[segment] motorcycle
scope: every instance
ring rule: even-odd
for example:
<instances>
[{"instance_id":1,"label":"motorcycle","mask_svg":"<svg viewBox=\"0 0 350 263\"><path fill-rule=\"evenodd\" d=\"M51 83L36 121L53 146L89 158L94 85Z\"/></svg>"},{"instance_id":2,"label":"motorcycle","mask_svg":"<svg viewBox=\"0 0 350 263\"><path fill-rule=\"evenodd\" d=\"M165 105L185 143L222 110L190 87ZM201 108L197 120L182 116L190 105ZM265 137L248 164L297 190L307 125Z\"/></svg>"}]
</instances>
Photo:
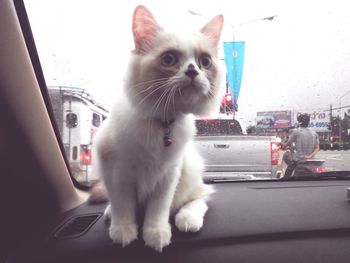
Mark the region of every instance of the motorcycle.
<instances>
[{"instance_id":1,"label":"motorcycle","mask_svg":"<svg viewBox=\"0 0 350 263\"><path fill-rule=\"evenodd\" d=\"M309 160L299 161L291 176L311 176L319 174L317 173L322 173L326 171L325 167L324 165L325 161L320 159L307 159Z\"/></svg>"},{"instance_id":2,"label":"motorcycle","mask_svg":"<svg viewBox=\"0 0 350 263\"><path fill-rule=\"evenodd\" d=\"M306 159L304 160L297 161L297 162L296 166L292 173L289 177L297 177L302 176L300 177L309 176L317 176L317 174L321 173L326 172L325 164L325 160L321 159ZM285 175L286 170L289 164L291 164L296 153L295 147L293 146L287 146L285 149L285 153L284 153L282 162L284 163L281 176L279 177L283 177L286 178Z\"/></svg>"}]
</instances>

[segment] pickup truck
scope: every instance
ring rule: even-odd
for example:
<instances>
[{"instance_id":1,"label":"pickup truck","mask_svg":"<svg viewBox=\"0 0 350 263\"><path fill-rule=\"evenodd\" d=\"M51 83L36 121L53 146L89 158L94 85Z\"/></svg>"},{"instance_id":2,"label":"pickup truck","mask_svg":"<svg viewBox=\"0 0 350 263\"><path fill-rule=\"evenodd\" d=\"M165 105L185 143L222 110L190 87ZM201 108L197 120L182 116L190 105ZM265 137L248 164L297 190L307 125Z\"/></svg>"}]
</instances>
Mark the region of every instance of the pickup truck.
<instances>
[{"instance_id":1,"label":"pickup truck","mask_svg":"<svg viewBox=\"0 0 350 263\"><path fill-rule=\"evenodd\" d=\"M279 159L279 148L276 136L261 136L245 135L242 126L238 120L232 119L196 119L197 135L195 141L195 145L198 150L205 161L206 167L204 176L204 180L209 181L243 180L258 179L266 179L277 178L276 172Z\"/></svg>"}]
</instances>

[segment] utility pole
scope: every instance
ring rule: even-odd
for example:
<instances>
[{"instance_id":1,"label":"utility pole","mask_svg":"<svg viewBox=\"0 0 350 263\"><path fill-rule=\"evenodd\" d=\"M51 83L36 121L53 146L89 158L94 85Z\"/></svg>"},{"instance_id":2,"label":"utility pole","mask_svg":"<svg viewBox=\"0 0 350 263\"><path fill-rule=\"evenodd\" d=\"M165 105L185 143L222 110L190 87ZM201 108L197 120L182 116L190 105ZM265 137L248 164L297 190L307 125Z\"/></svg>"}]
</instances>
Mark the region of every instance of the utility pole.
<instances>
[{"instance_id":1,"label":"utility pole","mask_svg":"<svg viewBox=\"0 0 350 263\"><path fill-rule=\"evenodd\" d=\"M332 137L333 128L332 117L332 104L330 104L330 122L331 130L330 128L331 134Z\"/></svg>"}]
</instances>

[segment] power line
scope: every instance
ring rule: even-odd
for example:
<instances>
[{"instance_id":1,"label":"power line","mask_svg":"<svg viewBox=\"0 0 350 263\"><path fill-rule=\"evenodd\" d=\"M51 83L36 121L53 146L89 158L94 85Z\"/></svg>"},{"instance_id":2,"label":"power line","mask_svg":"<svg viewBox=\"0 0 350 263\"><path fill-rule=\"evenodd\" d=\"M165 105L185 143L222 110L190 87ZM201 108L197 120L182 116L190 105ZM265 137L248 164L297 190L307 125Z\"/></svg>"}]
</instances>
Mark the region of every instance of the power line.
<instances>
[{"instance_id":1,"label":"power line","mask_svg":"<svg viewBox=\"0 0 350 263\"><path fill-rule=\"evenodd\" d=\"M341 106L343 107L332 108L332 111L341 109L346 108L350 108L350 106ZM323 110L326 111L330 111L330 109L325 109L327 110Z\"/></svg>"}]
</instances>

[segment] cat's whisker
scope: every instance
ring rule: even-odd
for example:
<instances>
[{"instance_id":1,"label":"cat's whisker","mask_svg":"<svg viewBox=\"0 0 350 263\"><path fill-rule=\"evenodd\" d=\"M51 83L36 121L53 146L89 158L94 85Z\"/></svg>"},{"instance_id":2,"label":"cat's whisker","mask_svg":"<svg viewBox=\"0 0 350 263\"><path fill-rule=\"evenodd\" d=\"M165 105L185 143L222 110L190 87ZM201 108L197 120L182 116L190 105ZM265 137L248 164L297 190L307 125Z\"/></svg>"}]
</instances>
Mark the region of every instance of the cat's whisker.
<instances>
[{"instance_id":1,"label":"cat's whisker","mask_svg":"<svg viewBox=\"0 0 350 263\"><path fill-rule=\"evenodd\" d=\"M169 88L167 94L165 101L165 103L163 111L163 117L166 122L167 120L167 116L168 108L170 103L170 99L171 91L173 89Z\"/></svg>"},{"instance_id":2,"label":"cat's whisker","mask_svg":"<svg viewBox=\"0 0 350 263\"><path fill-rule=\"evenodd\" d=\"M166 95L169 91L169 90L170 89L166 88L162 94L160 95L155 104L153 108L151 108L155 110L152 111L152 115L157 112L158 108L161 104L163 99L164 99ZM172 80L169 80L164 83L164 85L166 85L168 87L170 84L169 82Z\"/></svg>"},{"instance_id":3,"label":"cat's whisker","mask_svg":"<svg viewBox=\"0 0 350 263\"><path fill-rule=\"evenodd\" d=\"M148 94L139 102L135 105L138 106L139 106L153 94L164 87L164 85L162 85L158 87L153 90Z\"/></svg>"},{"instance_id":4,"label":"cat's whisker","mask_svg":"<svg viewBox=\"0 0 350 263\"><path fill-rule=\"evenodd\" d=\"M177 86L173 86L175 87L171 90L173 90L172 94L172 98L173 110L174 115L176 114L175 101L176 91L180 88Z\"/></svg>"},{"instance_id":5,"label":"cat's whisker","mask_svg":"<svg viewBox=\"0 0 350 263\"><path fill-rule=\"evenodd\" d=\"M155 86L162 85L160 84L166 83L167 78L162 78L164 79L160 79L156 81L153 81L153 83L145 89L143 89L139 92L134 95L135 96L137 96L145 92L146 92L151 89ZM147 81L147 83L139 83L141 84L136 86L138 86L148 84L150 84L148 83L152 81ZM136 87L135 85L134 87Z\"/></svg>"},{"instance_id":6,"label":"cat's whisker","mask_svg":"<svg viewBox=\"0 0 350 263\"><path fill-rule=\"evenodd\" d=\"M155 115L157 113L158 109L162 102L162 101L166 95L169 90L167 89L166 88L157 100L155 104L152 108L152 115Z\"/></svg>"},{"instance_id":7,"label":"cat's whisker","mask_svg":"<svg viewBox=\"0 0 350 263\"><path fill-rule=\"evenodd\" d=\"M152 94L154 90L151 89L156 89L157 91L159 87L160 88L164 86L166 82L162 81L163 82L157 82L152 84L145 89L135 94L134 93L134 98L135 98L140 95L142 95L144 93L149 92L147 91L152 90L151 92ZM145 95L147 96L150 94Z\"/></svg>"},{"instance_id":8,"label":"cat's whisker","mask_svg":"<svg viewBox=\"0 0 350 263\"><path fill-rule=\"evenodd\" d=\"M211 98L209 97L214 98L215 96L215 94L213 90L215 89L216 90L218 89L215 84L214 84L210 82L210 89L208 91L208 98Z\"/></svg>"},{"instance_id":9,"label":"cat's whisker","mask_svg":"<svg viewBox=\"0 0 350 263\"><path fill-rule=\"evenodd\" d=\"M170 88L171 88L171 97L173 106L173 110L174 116L176 112L175 107L175 99L176 91L179 90L180 90L181 81L183 78L179 76L176 76L172 78L172 84Z\"/></svg>"},{"instance_id":10,"label":"cat's whisker","mask_svg":"<svg viewBox=\"0 0 350 263\"><path fill-rule=\"evenodd\" d=\"M208 91L208 96L206 97L210 98L213 98L215 95L213 91L211 90Z\"/></svg>"},{"instance_id":11,"label":"cat's whisker","mask_svg":"<svg viewBox=\"0 0 350 263\"><path fill-rule=\"evenodd\" d=\"M169 97L170 89L167 89L163 97L158 106L158 107L160 106L162 101L164 101L165 98L165 100L163 114L163 120L166 121L167 121L166 110L167 105L166 104L168 97Z\"/></svg>"},{"instance_id":12,"label":"cat's whisker","mask_svg":"<svg viewBox=\"0 0 350 263\"><path fill-rule=\"evenodd\" d=\"M160 102L162 98L164 95L165 92L166 94L166 90L165 89L157 99L152 108L152 115L154 111L157 106Z\"/></svg>"},{"instance_id":13,"label":"cat's whisker","mask_svg":"<svg viewBox=\"0 0 350 263\"><path fill-rule=\"evenodd\" d=\"M166 114L168 111L169 106L170 108L171 95L173 90L174 84L170 86L169 89L168 95L165 102L164 111L164 118L166 121Z\"/></svg>"},{"instance_id":14,"label":"cat's whisker","mask_svg":"<svg viewBox=\"0 0 350 263\"><path fill-rule=\"evenodd\" d=\"M139 106L153 94L157 91L161 89L162 88L166 87L168 85L169 79L165 78L163 78L167 81L159 81L151 85L146 89L136 94L135 97L140 94L145 92L153 88L155 89L153 90L142 99L136 106Z\"/></svg>"},{"instance_id":15,"label":"cat's whisker","mask_svg":"<svg viewBox=\"0 0 350 263\"><path fill-rule=\"evenodd\" d=\"M169 94L168 104L167 111L170 111L171 103L172 101L173 107L173 115L175 115L175 108L174 104L175 106L174 102L175 104L174 97L174 88L171 88Z\"/></svg>"},{"instance_id":16,"label":"cat's whisker","mask_svg":"<svg viewBox=\"0 0 350 263\"><path fill-rule=\"evenodd\" d=\"M167 119L166 116L168 103L169 99L169 94L170 96L171 89L169 89L169 93L168 91L166 98L165 99L165 104L163 110L163 118L166 122Z\"/></svg>"},{"instance_id":17,"label":"cat's whisker","mask_svg":"<svg viewBox=\"0 0 350 263\"><path fill-rule=\"evenodd\" d=\"M159 81L164 81L168 79L167 77L163 77L165 78L161 78L149 80L141 82L138 83L130 87L136 87L147 84L152 83Z\"/></svg>"},{"instance_id":18,"label":"cat's whisker","mask_svg":"<svg viewBox=\"0 0 350 263\"><path fill-rule=\"evenodd\" d=\"M167 106L168 106L166 110L170 110L171 102L172 100L173 109L173 113L174 117L176 115L175 104L175 95L177 88L178 90L178 85L175 84L177 84L176 81L172 81L172 85L170 87L170 91L169 93Z\"/></svg>"},{"instance_id":19,"label":"cat's whisker","mask_svg":"<svg viewBox=\"0 0 350 263\"><path fill-rule=\"evenodd\" d=\"M160 86L155 89L142 99L137 105L141 105L147 98L157 91L167 86L167 82L164 82L163 85ZM165 94L164 93L167 89L165 89L163 93L161 94L160 98L161 97ZM154 104L157 105L159 98L158 98L157 102Z\"/></svg>"},{"instance_id":20,"label":"cat's whisker","mask_svg":"<svg viewBox=\"0 0 350 263\"><path fill-rule=\"evenodd\" d=\"M214 102L215 98L214 100L215 96L215 95L211 93L208 93L207 99L208 99L210 103Z\"/></svg>"}]
</instances>

